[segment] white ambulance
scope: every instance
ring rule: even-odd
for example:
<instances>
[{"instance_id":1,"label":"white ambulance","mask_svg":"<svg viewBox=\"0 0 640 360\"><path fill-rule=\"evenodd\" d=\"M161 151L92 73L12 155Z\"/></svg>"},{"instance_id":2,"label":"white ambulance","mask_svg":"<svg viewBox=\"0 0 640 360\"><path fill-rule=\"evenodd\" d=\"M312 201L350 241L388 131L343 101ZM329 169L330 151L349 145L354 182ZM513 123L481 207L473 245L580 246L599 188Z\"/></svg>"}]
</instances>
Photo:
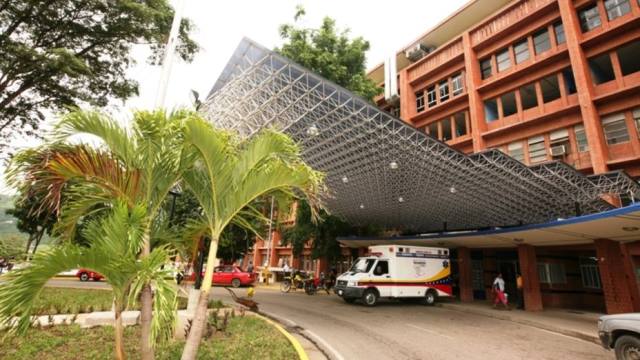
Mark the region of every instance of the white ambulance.
<instances>
[{"instance_id":1,"label":"white ambulance","mask_svg":"<svg viewBox=\"0 0 640 360\"><path fill-rule=\"evenodd\" d=\"M375 306L380 298L415 298L427 305L431 305L435 303L438 297L447 297L452 295L450 272L449 249L441 248L395 245L370 246L367 256L358 258L349 271L340 275L337 279L334 291L348 303L352 303L359 298L366 306Z\"/></svg>"}]
</instances>

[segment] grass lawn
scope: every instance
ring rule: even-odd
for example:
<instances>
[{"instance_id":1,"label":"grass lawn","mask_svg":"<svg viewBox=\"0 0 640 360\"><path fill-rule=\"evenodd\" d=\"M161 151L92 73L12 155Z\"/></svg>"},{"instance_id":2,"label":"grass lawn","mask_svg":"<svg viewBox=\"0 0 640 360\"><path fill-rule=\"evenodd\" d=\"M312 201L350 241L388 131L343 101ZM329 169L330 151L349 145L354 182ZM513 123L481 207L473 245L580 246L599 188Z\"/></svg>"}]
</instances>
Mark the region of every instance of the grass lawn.
<instances>
[{"instance_id":1,"label":"grass lawn","mask_svg":"<svg viewBox=\"0 0 640 360\"><path fill-rule=\"evenodd\" d=\"M111 290L79 289L45 287L35 303L34 309L33 313L38 315L53 314L69 314L84 313L96 311L110 311L112 307L112 303L113 299ZM178 309L185 309L187 305L187 299L181 297L179 300ZM224 305L218 300L209 303L209 308L219 308ZM134 309L140 309L137 304Z\"/></svg>"},{"instance_id":2,"label":"grass lawn","mask_svg":"<svg viewBox=\"0 0 640 360\"><path fill-rule=\"evenodd\" d=\"M57 326L45 329L32 329L23 337L9 339L0 343L0 353L3 358L18 360L46 360L61 359L65 360L94 359L114 359L113 327L103 327L83 329L76 325L69 326ZM218 333L209 338L203 340L198 357L200 359L296 359L297 355L293 347L279 331L261 319L251 316L230 318L226 334ZM138 351L139 326L125 328L125 346L128 357L134 359L141 357ZM158 348L156 352L156 359L179 359L184 343L183 341L173 341Z\"/></svg>"}]
</instances>

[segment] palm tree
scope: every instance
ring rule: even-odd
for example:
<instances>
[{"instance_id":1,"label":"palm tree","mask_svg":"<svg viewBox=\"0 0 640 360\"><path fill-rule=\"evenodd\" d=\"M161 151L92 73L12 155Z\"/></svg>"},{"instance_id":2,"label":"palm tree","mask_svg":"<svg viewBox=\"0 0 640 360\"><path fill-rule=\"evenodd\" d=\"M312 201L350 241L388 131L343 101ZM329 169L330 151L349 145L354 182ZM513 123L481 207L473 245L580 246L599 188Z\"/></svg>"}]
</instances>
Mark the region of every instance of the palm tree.
<instances>
[{"instance_id":1,"label":"palm tree","mask_svg":"<svg viewBox=\"0 0 640 360\"><path fill-rule=\"evenodd\" d=\"M0 287L0 323L9 326L13 324L11 331L18 334L25 333L32 323L31 311L34 303L46 282L60 272L80 267L90 269L104 275L113 289L115 318L115 354L118 359L125 359L123 336L122 312L133 304L146 284L153 284L155 291L155 315L159 320L156 324L173 322L177 301L177 293L175 287L165 279L168 274L160 268L168 260L170 255L166 247L157 247L146 257L140 261L136 261L144 242L145 220L147 209L142 205L135 205L130 208L125 202L118 202L105 216L90 222L84 230L86 237L93 240L88 248L73 244L65 244L40 253L35 256L30 266L11 273L6 283ZM166 332L160 337L167 338L171 331L163 327L156 327L155 332Z\"/></svg>"},{"instance_id":2,"label":"palm tree","mask_svg":"<svg viewBox=\"0 0 640 360\"><path fill-rule=\"evenodd\" d=\"M72 238L78 224L88 215L104 211L112 207L115 200L124 201L129 207L144 203L146 212L143 221L142 244L139 256L142 261L151 254L154 224L162 210L162 205L170 190L179 183L185 170L191 166L191 153L184 148L183 130L186 123L197 117L194 113L186 111L167 113L163 111L148 112L142 111L134 113L131 127L122 126L118 121L98 112L74 111L63 117L54 129L50 137L53 141L41 148L28 150L19 154L13 160L8 172L8 184L23 188L22 193L40 193L44 200L35 211L47 211L59 214L59 222L56 227L57 233L67 238ZM146 283L141 292L141 351L143 360L153 359L155 338L152 329L153 299L150 285ZM79 134L95 138L99 142L77 144L76 138Z\"/></svg>"},{"instance_id":3,"label":"palm tree","mask_svg":"<svg viewBox=\"0 0 640 360\"><path fill-rule=\"evenodd\" d=\"M211 240L203 283L194 318L182 356L182 360L193 360L196 356L205 325L207 308L218 244L221 234L228 225L232 223L247 228L252 228L248 218L261 216L260 210L250 205L255 199L274 193L304 196L316 209L317 195L321 189L323 175L311 169L301 160L299 148L288 136L278 132L266 130L249 139L243 140L238 139L235 134L214 128L207 122L199 120L189 122L186 126L185 141L195 149L198 157L193 167L184 174L185 182L195 195L201 205Z\"/></svg>"}]
</instances>

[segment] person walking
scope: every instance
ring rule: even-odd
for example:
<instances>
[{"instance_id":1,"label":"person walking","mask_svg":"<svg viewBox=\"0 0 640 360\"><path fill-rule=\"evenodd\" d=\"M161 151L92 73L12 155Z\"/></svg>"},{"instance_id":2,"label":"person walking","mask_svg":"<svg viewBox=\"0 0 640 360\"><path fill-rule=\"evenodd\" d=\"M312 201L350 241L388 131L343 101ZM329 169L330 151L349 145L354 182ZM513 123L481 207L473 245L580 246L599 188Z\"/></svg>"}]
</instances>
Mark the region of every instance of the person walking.
<instances>
[{"instance_id":1,"label":"person walking","mask_svg":"<svg viewBox=\"0 0 640 360\"><path fill-rule=\"evenodd\" d=\"M249 260L247 268L247 272L249 273L253 273L254 269L253 261Z\"/></svg>"},{"instance_id":2,"label":"person walking","mask_svg":"<svg viewBox=\"0 0 640 360\"><path fill-rule=\"evenodd\" d=\"M505 283L501 273L498 273L493 283L492 287L495 294L494 303L493 308L497 308L498 303L502 303L504 305L505 309L510 310L505 292Z\"/></svg>"},{"instance_id":3,"label":"person walking","mask_svg":"<svg viewBox=\"0 0 640 360\"><path fill-rule=\"evenodd\" d=\"M518 309L524 309L524 304L523 283L523 279L521 274L517 273L516 279L516 283L518 300Z\"/></svg>"}]
</instances>

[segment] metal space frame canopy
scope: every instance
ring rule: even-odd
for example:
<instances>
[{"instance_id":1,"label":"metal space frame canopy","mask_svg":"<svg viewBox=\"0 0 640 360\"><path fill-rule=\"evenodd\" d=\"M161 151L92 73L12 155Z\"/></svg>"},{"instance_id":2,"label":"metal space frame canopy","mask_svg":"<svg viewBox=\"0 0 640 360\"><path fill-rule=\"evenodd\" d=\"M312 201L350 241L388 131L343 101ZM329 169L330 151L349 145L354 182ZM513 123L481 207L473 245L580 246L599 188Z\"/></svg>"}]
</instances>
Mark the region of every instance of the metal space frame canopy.
<instances>
[{"instance_id":1,"label":"metal space frame canopy","mask_svg":"<svg viewBox=\"0 0 640 360\"><path fill-rule=\"evenodd\" d=\"M601 199L603 194L624 196L635 200L640 198L640 187L622 171L587 177L562 162L551 162L529 167L497 150L490 150L468 156L414 128L337 85L248 39L243 39L212 89L203 107L204 115L219 127L236 130L245 136L250 136L266 126L284 131L301 144L304 159L315 169L325 172L330 193L324 199L329 210L355 224L375 223L390 228L423 232L487 228L537 223L607 210L613 207Z\"/></svg>"}]
</instances>

